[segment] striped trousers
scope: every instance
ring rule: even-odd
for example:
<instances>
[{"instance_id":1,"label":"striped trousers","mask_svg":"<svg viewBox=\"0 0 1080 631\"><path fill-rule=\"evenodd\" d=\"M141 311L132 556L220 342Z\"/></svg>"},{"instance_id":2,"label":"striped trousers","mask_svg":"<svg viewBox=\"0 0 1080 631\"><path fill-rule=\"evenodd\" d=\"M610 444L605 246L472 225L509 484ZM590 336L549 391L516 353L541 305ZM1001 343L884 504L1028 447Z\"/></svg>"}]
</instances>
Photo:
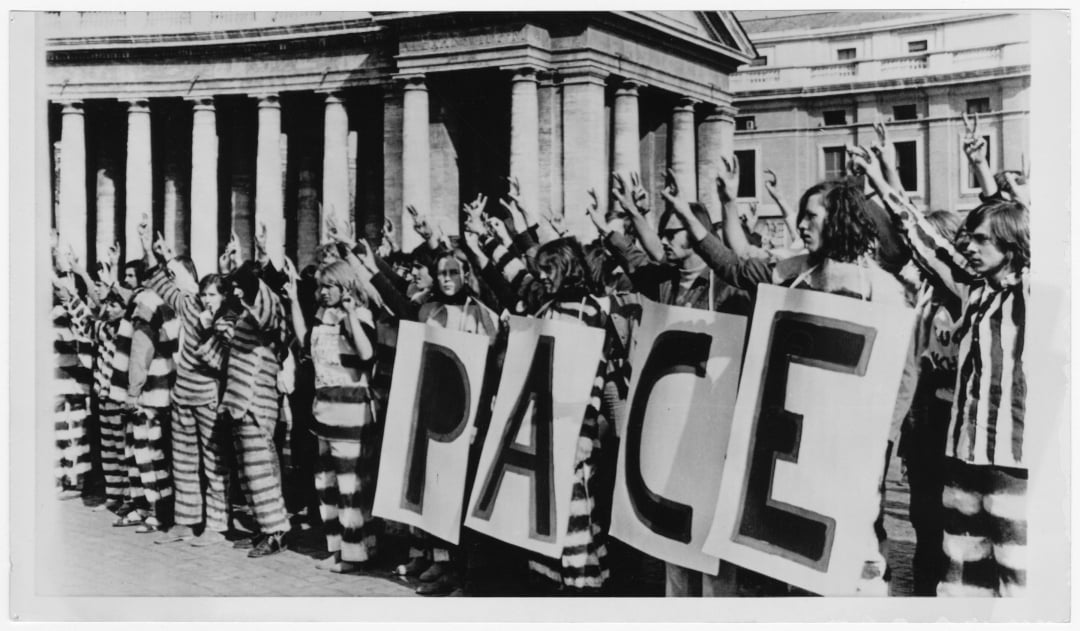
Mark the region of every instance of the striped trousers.
<instances>
[{"instance_id":1,"label":"striped trousers","mask_svg":"<svg viewBox=\"0 0 1080 631\"><path fill-rule=\"evenodd\" d=\"M56 443L55 478L57 487L64 489L80 489L84 475L91 469L90 452L85 425L88 414L89 398L85 395L66 394L57 396L54 409L54 428Z\"/></svg>"},{"instance_id":2,"label":"striped trousers","mask_svg":"<svg viewBox=\"0 0 1080 631\"><path fill-rule=\"evenodd\" d=\"M156 516L163 501L172 496L172 482L167 455L167 445L163 432L163 425L169 423L169 414L167 409L141 407L124 414L126 428L125 457L129 473L130 494L137 508L148 510Z\"/></svg>"},{"instance_id":3,"label":"striped trousers","mask_svg":"<svg viewBox=\"0 0 1080 631\"><path fill-rule=\"evenodd\" d=\"M372 516L379 441L366 437L360 441L346 441L318 438L318 459L316 464L315 485L320 504L320 513L329 552L340 552L342 561L361 563L375 557L377 541L377 523Z\"/></svg>"},{"instance_id":4,"label":"striped trousers","mask_svg":"<svg viewBox=\"0 0 1080 631\"><path fill-rule=\"evenodd\" d=\"M228 512L226 486L228 472L224 451L229 441L228 428L219 419L217 412L217 402L196 406L174 406L174 416L172 422L172 470L175 487L175 523L179 525L196 526L205 522L206 531L225 532L228 528Z\"/></svg>"},{"instance_id":5,"label":"striped trousers","mask_svg":"<svg viewBox=\"0 0 1080 631\"><path fill-rule=\"evenodd\" d=\"M1026 581L1026 507L1027 471L993 466L972 465L948 457L945 469L945 486L942 498L944 510L944 528L943 549L947 558L947 570L937 589L937 596L1024 596Z\"/></svg>"},{"instance_id":6,"label":"striped trousers","mask_svg":"<svg viewBox=\"0 0 1080 631\"><path fill-rule=\"evenodd\" d=\"M110 401L99 401L98 414L100 430L101 458L106 497L106 501L122 501L129 495L125 477L125 428L122 408Z\"/></svg>"},{"instance_id":7,"label":"striped trousers","mask_svg":"<svg viewBox=\"0 0 1080 631\"><path fill-rule=\"evenodd\" d=\"M251 413L247 413L240 419L229 417L240 470L239 475L242 488L248 503L253 509L256 521L261 531L266 534L287 532L290 528L283 497L281 468L274 440L274 427L262 428Z\"/></svg>"}]
</instances>

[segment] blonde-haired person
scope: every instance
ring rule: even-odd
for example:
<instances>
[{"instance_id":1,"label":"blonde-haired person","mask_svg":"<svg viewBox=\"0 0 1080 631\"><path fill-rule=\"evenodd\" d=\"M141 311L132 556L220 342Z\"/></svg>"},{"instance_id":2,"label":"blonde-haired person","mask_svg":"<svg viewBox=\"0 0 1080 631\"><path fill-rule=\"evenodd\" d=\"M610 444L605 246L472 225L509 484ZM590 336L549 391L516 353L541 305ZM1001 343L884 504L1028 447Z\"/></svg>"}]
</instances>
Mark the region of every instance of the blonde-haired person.
<instances>
[{"instance_id":1,"label":"blonde-haired person","mask_svg":"<svg viewBox=\"0 0 1080 631\"><path fill-rule=\"evenodd\" d=\"M318 271L316 295L320 306L309 329L295 308L292 313L293 326L314 368L314 394L312 431L318 439L318 460L316 465L315 486L319 497L321 518L331 556L319 563L317 567L339 573L355 572L375 556L377 541L377 524L372 515L379 444L378 429L371 405L370 383L374 354L374 325L361 280L348 262L336 259ZM291 273L285 289L291 302L298 305L297 275Z\"/></svg>"}]
</instances>

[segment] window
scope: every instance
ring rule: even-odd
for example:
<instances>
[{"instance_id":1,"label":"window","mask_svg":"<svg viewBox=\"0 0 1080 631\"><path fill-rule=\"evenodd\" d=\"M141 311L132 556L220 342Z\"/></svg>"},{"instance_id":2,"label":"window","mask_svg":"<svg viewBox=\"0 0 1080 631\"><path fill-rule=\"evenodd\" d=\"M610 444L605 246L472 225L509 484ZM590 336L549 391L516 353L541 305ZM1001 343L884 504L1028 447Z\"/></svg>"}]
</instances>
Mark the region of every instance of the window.
<instances>
[{"instance_id":1,"label":"window","mask_svg":"<svg viewBox=\"0 0 1080 631\"><path fill-rule=\"evenodd\" d=\"M970 162L968 162L966 156L964 156L964 161L968 164L967 189L977 189L979 185L975 175L975 171L971 167ZM985 157L988 165L991 165L991 170L993 173L993 164L991 156L991 137L985 134L982 138L985 144Z\"/></svg>"},{"instance_id":2,"label":"window","mask_svg":"<svg viewBox=\"0 0 1080 631\"><path fill-rule=\"evenodd\" d=\"M830 111L823 111L824 125L828 126L841 125L847 125L846 116L846 110L830 110Z\"/></svg>"},{"instance_id":3,"label":"window","mask_svg":"<svg viewBox=\"0 0 1080 631\"><path fill-rule=\"evenodd\" d=\"M768 55L761 55L756 58L751 60L749 64L752 67L760 66L764 66L768 65L768 61L769 59Z\"/></svg>"},{"instance_id":4,"label":"window","mask_svg":"<svg viewBox=\"0 0 1080 631\"><path fill-rule=\"evenodd\" d=\"M914 41L909 41L907 45L909 53L915 53L924 52L928 50L928 45L927 40L916 40Z\"/></svg>"},{"instance_id":5,"label":"window","mask_svg":"<svg viewBox=\"0 0 1080 631\"><path fill-rule=\"evenodd\" d=\"M916 104L904 104L902 105L897 105L893 107L893 120L895 121L914 120L918 118Z\"/></svg>"},{"instance_id":6,"label":"window","mask_svg":"<svg viewBox=\"0 0 1080 631\"><path fill-rule=\"evenodd\" d=\"M739 175L739 181L737 197L742 198L753 198L757 197L756 186L757 169L756 162L756 150L736 150L734 155L738 161Z\"/></svg>"},{"instance_id":7,"label":"window","mask_svg":"<svg viewBox=\"0 0 1080 631\"><path fill-rule=\"evenodd\" d=\"M756 129L756 120L754 116L740 116L735 118L735 129L738 131L748 131Z\"/></svg>"},{"instance_id":8,"label":"window","mask_svg":"<svg viewBox=\"0 0 1080 631\"><path fill-rule=\"evenodd\" d=\"M966 111L969 115L978 113L981 114L990 112L990 101L988 97L981 98L969 99L966 102Z\"/></svg>"},{"instance_id":9,"label":"window","mask_svg":"<svg viewBox=\"0 0 1080 631\"><path fill-rule=\"evenodd\" d=\"M841 61L852 60L856 58L856 48L843 48L837 50L837 59Z\"/></svg>"},{"instance_id":10,"label":"window","mask_svg":"<svg viewBox=\"0 0 1080 631\"><path fill-rule=\"evenodd\" d=\"M824 167L824 178L830 180L843 178L845 174L846 152L844 147L823 147Z\"/></svg>"},{"instance_id":11,"label":"window","mask_svg":"<svg viewBox=\"0 0 1080 631\"><path fill-rule=\"evenodd\" d=\"M907 192L914 192L918 190L918 164L917 143L914 141L903 141L893 143L895 151L897 169L902 188Z\"/></svg>"}]
</instances>

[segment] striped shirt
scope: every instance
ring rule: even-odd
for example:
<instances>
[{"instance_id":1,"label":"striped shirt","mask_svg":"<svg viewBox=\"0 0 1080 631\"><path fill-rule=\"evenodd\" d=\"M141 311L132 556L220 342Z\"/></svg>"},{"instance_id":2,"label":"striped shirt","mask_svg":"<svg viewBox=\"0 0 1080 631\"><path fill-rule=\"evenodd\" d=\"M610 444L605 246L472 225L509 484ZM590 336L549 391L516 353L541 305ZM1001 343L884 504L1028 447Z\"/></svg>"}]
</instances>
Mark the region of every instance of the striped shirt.
<instances>
[{"instance_id":1,"label":"striped shirt","mask_svg":"<svg viewBox=\"0 0 1080 631\"><path fill-rule=\"evenodd\" d=\"M220 373L205 362L196 352L210 333L200 322L201 305L196 295L179 287L166 268L160 266L155 269L146 282L147 286L159 294L162 298L179 316L181 323L181 342L177 365L177 376L172 395L174 405L197 406L217 403L220 389Z\"/></svg>"},{"instance_id":2,"label":"striped shirt","mask_svg":"<svg viewBox=\"0 0 1080 631\"><path fill-rule=\"evenodd\" d=\"M53 326L54 395L81 402L90 394L92 384L92 344L85 332L90 323L91 314L85 304L78 300L73 300L65 304L58 304L53 307L51 314Z\"/></svg>"},{"instance_id":3,"label":"striped shirt","mask_svg":"<svg viewBox=\"0 0 1080 631\"><path fill-rule=\"evenodd\" d=\"M180 324L173 311L154 290L143 288L134 295L125 316L121 321L116 333L109 398L118 402L125 402L129 394L137 395L138 404L145 407L159 409L171 406L171 392L175 379L175 364L174 357L179 347ZM147 335L153 347L146 365L132 366L133 361L144 359L133 355L136 349L134 343L137 329ZM137 377L146 379L140 384L134 383ZM138 385L138 392L133 391L132 385Z\"/></svg>"},{"instance_id":4,"label":"striped shirt","mask_svg":"<svg viewBox=\"0 0 1080 631\"><path fill-rule=\"evenodd\" d=\"M937 232L919 212L892 190L882 198L906 240L918 265L963 301L962 313L953 336L954 343L958 343L956 385L946 450L948 456L976 465L990 465L1027 469L1024 452L1024 430L1026 395L1026 377L1023 362L1027 304L1030 298L1030 282L1027 270L1018 278L1014 277L996 286L979 277L956 247Z\"/></svg>"},{"instance_id":5,"label":"striped shirt","mask_svg":"<svg viewBox=\"0 0 1080 631\"><path fill-rule=\"evenodd\" d=\"M371 411L369 385L373 361L361 359L349 333L346 312L339 308L320 309L316 315L308 343L315 375L315 393L312 412L314 418L312 432L323 439L360 441L363 436L362 429L374 420ZM374 336L370 312L363 308L360 320L370 341Z\"/></svg>"},{"instance_id":6,"label":"striped shirt","mask_svg":"<svg viewBox=\"0 0 1080 631\"><path fill-rule=\"evenodd\" d=\"M238 420L250 412L262 427L273 427L278 420L279 410L277 386L277 375L281 365L276 352L283 348L286 333L284 312L280 300L264 282L259 280L258 289L250 312L243 315L236 323L235 332L230 343L226 374L226 386L219 409Z\"/></svg>"},{"instance_id":7,"label":"striped shirt","mask_svg":"<svg viewBox=\"0 0 1080 631\"><path fill-rule=\"evenodd\" d=\"M103 320L93 322L93 339L95 346L94 376L95 380L94 393L100 399L108 398L113 370L112 365L116 350L115 342L120 320L110 322Z\"/></svg>"}]
</instances>

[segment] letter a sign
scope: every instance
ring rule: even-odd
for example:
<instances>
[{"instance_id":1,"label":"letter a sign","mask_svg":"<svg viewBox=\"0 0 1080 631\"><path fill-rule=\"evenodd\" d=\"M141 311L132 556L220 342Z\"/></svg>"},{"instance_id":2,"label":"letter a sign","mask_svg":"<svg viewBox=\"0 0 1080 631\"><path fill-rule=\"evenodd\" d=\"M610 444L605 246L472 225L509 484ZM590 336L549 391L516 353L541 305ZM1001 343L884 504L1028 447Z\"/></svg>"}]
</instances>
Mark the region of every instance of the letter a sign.
<instances>
[{"instance_id":1,"label":"letter a sign","mask_svg":"<svg viewBox=\"0 0 1080 631\"><path fill-rule=\"evenodd\" d=\"M714 523L704 550L736 564L823 595L856 595L864 562L878 558L877 543L872 527L879 510L879 488L890 424L913 325L912 310L805 290L790 290L764 285L759 287Z\"/></svg>"},{"instance_id":2,"label":"letter a sign","mask_svg":"<svg viewBox=\"0 0 1080 631\"><path fill-rule=\"evenodd\" d=\"M567 529L578 437L601 357L605 331L575 323L512 316L503 370L465 521L466 527L554 559L560 557Z\"/></svg>"}]
</instances>

